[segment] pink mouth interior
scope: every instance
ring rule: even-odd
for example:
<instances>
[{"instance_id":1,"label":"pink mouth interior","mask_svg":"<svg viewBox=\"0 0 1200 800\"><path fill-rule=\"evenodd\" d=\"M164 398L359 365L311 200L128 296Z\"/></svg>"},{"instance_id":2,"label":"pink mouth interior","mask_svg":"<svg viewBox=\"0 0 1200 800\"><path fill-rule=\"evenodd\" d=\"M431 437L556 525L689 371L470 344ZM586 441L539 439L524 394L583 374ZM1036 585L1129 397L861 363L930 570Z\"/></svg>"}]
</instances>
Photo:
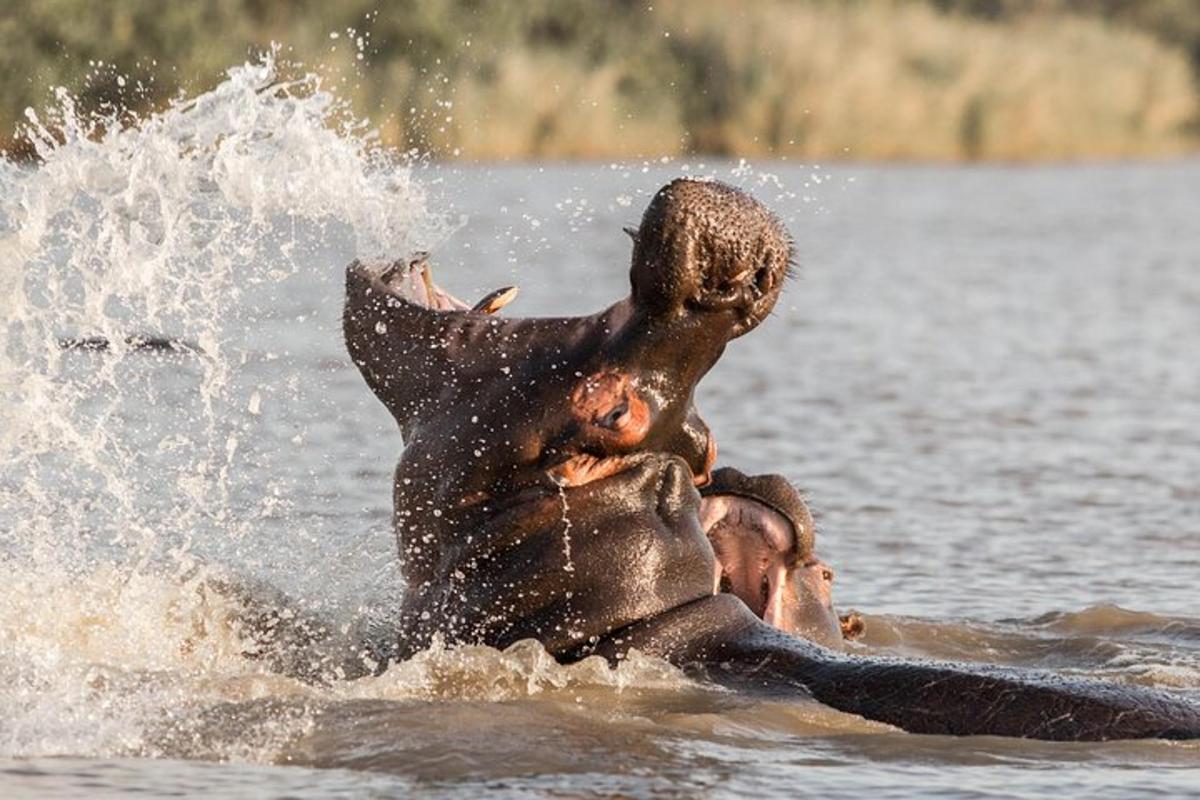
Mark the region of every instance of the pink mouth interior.
<instances>
[{"instance_id":1,"label":"pink mouth interior","mask_svg":"<svg viewBox=\"0 0 1200 800\"><path fill-rule=\"evenodd\" d=\"M832 571L812 554L798 552L798 534L788 517L761 502L737 495L711 495L702 500L701 523L713 547L716 558L714 573L714 593L729 592L743 600L752 611L766 622L787 632L803 635L826 644L840 641L840 626L832 605L831 591Z\"/></svg>"},{"instance_id":2,"label":"pink mouth interior","mask_svg":"<svg viewBox=\"0 0 1200 800\"><path fill-rule=\"evenodd\" d=\"M389 287L401 296L413 303L435 310L469 310L471 306L440 288L433 282L429 266L423 259L419 258L406 265L394 265L385 272L385 279Z\"/></svg>"},{"instance_id":3,"label":"pink mouth interior","mask_svg":"<svg viewBox=\"0 0 1200 800\"><path fill-rule=\"evenodd\" d=\"M729 591L740 597L761 618L772 606L779 607L779 595L784 591L787 571L795 562L795 534L791 524L783 515L754 500L734 495L717 495L704 498L701 509L701 523L713 546L717 561L714 576L714 591Z\"/></svg>"}]
</instances>

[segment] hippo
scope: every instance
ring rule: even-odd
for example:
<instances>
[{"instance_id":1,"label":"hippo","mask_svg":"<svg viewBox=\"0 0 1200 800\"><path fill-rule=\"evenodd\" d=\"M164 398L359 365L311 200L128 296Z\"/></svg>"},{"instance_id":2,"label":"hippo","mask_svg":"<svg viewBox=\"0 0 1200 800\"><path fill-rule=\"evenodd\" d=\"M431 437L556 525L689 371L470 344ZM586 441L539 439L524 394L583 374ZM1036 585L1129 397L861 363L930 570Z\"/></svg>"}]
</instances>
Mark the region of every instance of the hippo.
<instances>
[{"instance_id":1,"label":"hippo","mask_svg":"<svg viewBox=\"0 0 1200 800\"><path fill-rule=\"evenodd\" d=\"M795 262L792 240L779 220L748 194L718 181L676 179L655 194L634 231L628 296L590 316L521 319L497 316L513 292L505 288L468 307L437 287L423 258L348 266L343 326L349 356L399 425L404 447L394 474L393 517L405 583L397 641L386 657L404 659L436 640L504 647L532 637L563 663L597 654L615 663L635 648L734 690L811 700L915 733L963 735L984 734L1058 740L1200 737L1200 709L1167 693L1013 669L863 656L839 650L831 621L802 610L803 576L818 563L811 558L810 528L777 481L714 470L717 452L712 434L695 407L694 389L732 340L751 331L769 315ZM758 573L737 560L757 548L769 554ZM760 542L746 544L738 526L756 529Z\"/></svg>"}]
</instances>

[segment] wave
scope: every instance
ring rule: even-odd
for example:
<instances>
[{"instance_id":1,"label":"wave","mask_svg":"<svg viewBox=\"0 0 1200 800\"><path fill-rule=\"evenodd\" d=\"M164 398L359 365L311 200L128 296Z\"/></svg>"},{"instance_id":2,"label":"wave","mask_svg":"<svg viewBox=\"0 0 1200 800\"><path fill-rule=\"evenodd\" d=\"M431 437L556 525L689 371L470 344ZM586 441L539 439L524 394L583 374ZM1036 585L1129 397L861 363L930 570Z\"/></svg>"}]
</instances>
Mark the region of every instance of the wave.
<instances>
[{"instance_id":1,"label":"wave","mask_svg":"<svg viewBox=\"0 0 1200 800\"><path fill-rule=\"evenodd\" d=\"M1052 670L1065 674L1200 692L1200 623L1196 619L1130 610L1111 605L1097 605L1077 611L1055 611L1029 618L994 621L964 620L931 620L906 616L866 615L862 646L869 652L910 657L998 664Z\"/></svg>"},{"instance_id":2,"label":"wave","mask_svg":"<svg viewBox=\"0 0 1200 800\"><path fill-rule=\"evenodd\" d=\"M104 568L78 575L22 569L5 563L9 580L0 596L0 641L7 643L0 660L4 689L0 691L0 751L8 756L88 755L196 756L269 761L331 708L352 709L373 702L496 702L545 697L572 703L582 694L701 689L667 662L634 653L614 669L597 657L562 666L536 641L519 642L503 651L481 646L448 647L441 643L376 675L364 674L374 665L361 663L363 625L354 620L323 620L271 588L204 569L186 577Z\"/></svg>"},{"instance_id":3,"label":"wave","mask_svg":"<svg viewBox=\"0 0 1200 800\"><path fill-rule=\"evenodd\" d=\"M1032 627L1056 633L1069 635L1088 634L1102 636L1117 636L1130 639L1167 642L1176 646L1200 647L1200 619L1180 616L1171 616L1133 610L1110 604L1094 605L1075 612L1050 612L1027 621Z\"/></svg>"}]
</instances>

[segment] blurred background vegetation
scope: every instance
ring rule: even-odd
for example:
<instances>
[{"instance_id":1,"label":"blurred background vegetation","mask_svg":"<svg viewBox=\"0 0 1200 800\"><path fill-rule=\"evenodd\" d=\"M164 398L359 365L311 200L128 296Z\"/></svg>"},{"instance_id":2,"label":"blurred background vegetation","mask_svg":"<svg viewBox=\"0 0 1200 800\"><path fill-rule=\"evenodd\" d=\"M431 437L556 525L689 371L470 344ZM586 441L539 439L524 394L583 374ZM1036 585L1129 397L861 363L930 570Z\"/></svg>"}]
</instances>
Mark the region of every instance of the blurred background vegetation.
<instances>
[{"instance_id":1,"label":"blurred background vegetation","mask_svg":"<svg viewBox=\"0 0 1200 800\"><path fill-rule=\"evenodd\" d=\"M285 58L328 76L327 84L377 126L386 144L446 158L633 158L690 153L807 158L918 159L1048 159L1169 155L1200 150L1200 0L394 0L194 0L0 0L0 141L18 153L17 129L28 107L44 108L58 85L66 87L86 110L159 108L181 92L194 93L219 83L225 71L278 41Z\"/></svg>"}]
</instances>

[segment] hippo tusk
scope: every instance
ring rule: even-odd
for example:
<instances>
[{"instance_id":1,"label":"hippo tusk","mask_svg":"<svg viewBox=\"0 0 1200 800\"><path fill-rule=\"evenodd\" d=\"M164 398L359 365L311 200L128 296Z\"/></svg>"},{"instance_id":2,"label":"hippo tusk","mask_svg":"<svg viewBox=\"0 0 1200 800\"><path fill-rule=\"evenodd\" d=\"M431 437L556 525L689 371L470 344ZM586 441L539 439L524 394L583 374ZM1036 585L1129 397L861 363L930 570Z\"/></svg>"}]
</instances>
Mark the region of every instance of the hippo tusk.
<instances>
[{"instance_id":1,"label":"hippo tusk","mask_svg":"<svg viewBox=\"0 0 1200 800\"><path fill-rule=\"evenodd\" d=\"M406 263L408 274L420 268L425 273L426 287L430 286L433 282L428 274L429 268L427 263L429 255L428 251L417 251ZM402 266L402 261L398 260L388 265L379 275L379 279L386 284L390 283Z\"/></svg>"},{"instance_id":2,"label":"hippo tusk","mask_svg":"<svg viewBox=\"0 0 1200 800\"><path fill-rule=\"evenodd\" d=\"M432 303L438 295L438 290L433 281L431 268L423 257L418 261L414 261L409 268L419 268L421 271L421 277L426 289L427 295Z\"/></svg>"},{"instance_id":3,"label":"hippo tusk","mask_svg":"<svg viewBox=\"0 0 1200 800\"><path fill-rule=\"evenodd\" d=\"M493 291L486 295L471 308L472 311L492 314L497 312L511 302L518 293L518 286L508 286Z\"/></svg>"}]
</instances>

